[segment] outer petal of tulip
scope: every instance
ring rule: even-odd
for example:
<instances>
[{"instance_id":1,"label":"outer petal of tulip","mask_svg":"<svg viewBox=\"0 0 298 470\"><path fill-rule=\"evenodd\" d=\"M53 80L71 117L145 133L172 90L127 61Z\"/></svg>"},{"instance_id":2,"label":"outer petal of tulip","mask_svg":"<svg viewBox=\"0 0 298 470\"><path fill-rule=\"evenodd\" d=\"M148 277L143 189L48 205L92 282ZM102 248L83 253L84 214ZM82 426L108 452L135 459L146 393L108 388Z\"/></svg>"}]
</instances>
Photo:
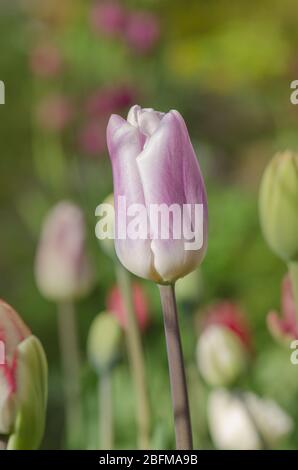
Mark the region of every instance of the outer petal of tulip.
<instances>
[{"instance_id":1,"label":"outer petal of tulip","mask_svg":"<svg viewBox=\"0 0 298 470\"><path fill-rule=\"evenodd\" d=\"M118 233L118 219L117 214L119 213L118 200L118 196L125 196L127 205L138 203L145 204L144 194L140 176L137 167L136 159L142 150L145 138L137 128L133 126L117 115L112 115L109 121L107 132L107 140L109 152L111 157L113 171L115 210L115 233ZM116 237L115 244L116 252L121 262L128 270L141 277L147 278L153 276L157 279L159 278L154 269L153 260L153 255L151 251L149 239L144 240L140 239L136 240L131 240L127 237L124 241Z\"/></svg>"},{"instance_id":2,"label":"outer petal of tulip","mask_svg":"<svg viewBox=\"0 0 298 470\"><path fill-rule=\"evenodd\" d=\"M34 450L39 448L44 432L47 398L47 360L42 345L36 337L32 335L19 344L17 351L18 364L16 372L17 398L17 409L15 422L13 432L9 437L7 450Z\"/></svg>"},{"instance_id":3,"label":"outer petal of tulip","mask_svg":"<svg viewBox=\"0 0 298 470\"><path fill-rule=\"evenodd\" d=\"M187 129L182 116L176 111L171 111L162 118L157 129L153 133L147 144L137 160L147 207L151 204L180 204L203 204L206 212L206 197L204 184L197 159L190 141ZM152 240L151 247L154 254L155 268L165 282L170 282L189 273L200 263L206 248L207 222L207 213L204 222L204 246L196 251L185 250L185 238L164 240L157 237ZM155 227L151 226L154 236L159 234L154 233Z\"/></svg>"},{"instance_id":4,"label":"outer petal of tulip","mask_svg":"<svg viewBox=\"0 0 298 470\"><path fill-rule=\"evenodd\" d=\"M12 308L0 299L0 339L4 346L5 359L4 364L0 363L0 434L8 434L11 432L15 418L16 408L16 394L17 390L16 373L18 363L17 346L26 338L31 334L30 331Z\"/></svg>"}]
</instances>

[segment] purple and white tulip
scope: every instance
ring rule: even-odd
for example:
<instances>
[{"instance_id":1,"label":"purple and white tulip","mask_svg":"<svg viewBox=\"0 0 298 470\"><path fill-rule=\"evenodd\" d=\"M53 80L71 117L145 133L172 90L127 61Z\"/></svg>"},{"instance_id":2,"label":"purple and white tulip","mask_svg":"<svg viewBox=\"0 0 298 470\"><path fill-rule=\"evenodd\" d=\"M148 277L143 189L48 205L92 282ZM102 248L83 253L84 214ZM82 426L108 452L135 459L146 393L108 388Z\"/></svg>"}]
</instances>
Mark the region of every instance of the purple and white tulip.
<instances>
[{"instance_id":1,"label":"purple and white tulip","mask_svg":"<svg viewBox=\"0 0 298 470\"><path fill-rule=\"evenodd\" d=\"M116 232L115 245L117 254L121 262L128 270L141 277L152 280L160 284L172 283L195 269L200 263L206 250L207 242L207 201L204 183L197 158L190 140L186 124L178 111L173 110L167 113L162 113L135 105L130 110L126 120L117 115L112 115L107 128L107 141L113 169ZM118 203L119 196L125 196L127 205L138 204L145 206L149 215L149 207L153 205L162 205L169 208L174 205L179 207L199 205L203 206L203 224L199 229L202 233L202 245L196 250L185 250L185 243L189 241L182 232L180 239L173 236L172 218L169 222L169 239L163 239L158 232L158 226L149 219L147 236L142 239L121 239L118 235L118 222L122 209ZM188 213L188 225L194 229L193 210Z\"/></svg>"}]
</instances>

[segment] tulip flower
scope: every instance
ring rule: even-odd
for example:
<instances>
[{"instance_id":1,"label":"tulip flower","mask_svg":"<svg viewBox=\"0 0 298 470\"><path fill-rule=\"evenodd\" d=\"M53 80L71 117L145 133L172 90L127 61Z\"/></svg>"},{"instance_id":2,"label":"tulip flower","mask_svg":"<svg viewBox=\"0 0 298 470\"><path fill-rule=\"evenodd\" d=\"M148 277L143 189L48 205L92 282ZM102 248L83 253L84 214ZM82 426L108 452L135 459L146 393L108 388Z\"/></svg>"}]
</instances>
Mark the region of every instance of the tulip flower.
<instances>
[{"instance_id":1,"label":"tulip flower","mask_svg":"<svg viewBox=\"0 0 298 470\"><path fill-rule=\"evenodd\" d=\"M0 363L0 435L4 436L7 449L37 449L43 436L45 420L47 396L47 363L44 351L39 341L30 331L15 311L6 303L0 300L0 340L4 347L4 361Z\"/></svg>"},{"instance_id":2,"label":"tulip flower","mask_svg":"<svg viewBox=\"0 0 298 470\"><path fill-rule=\"evenodd\" d=\"M93 272L90 261L86 253L85 245L86 231L83 213L77 206L68 201L64 201L57 204L49 213L44 222L37 252L35 267L36 282L42 294L47 298L56 302L73 300L84 296L91 288L93 284Z\"/></svg>"},{"instance_id":3,"label":"tulip flower","mask_svg":"<svg viewBox=\"0 0 298 470\"><path fill-rule=\"evenodd\" d=\"M243 347L248 351L252 351L253 348L251 334L244 313L240 309L238 305L228 300L216 303L208 308L204 319L203 320L203 328L207 328L212 325L218 325L224 327L232 332L241 342Z\"/></svg>"},{"instance_id":4,"label":"tulip flower","mask_svg":"<svg viewBox=\"0 0 298 470\"><path fill-rule=\"evenodd\" d=\"M148 308L148 302L143 289L140 284L134 283L132 286L133 294L134 308L137 320L141 331L145 331L148 326L149 321ZM128 321L127 314L121 292L117 285L112 288L108 294L107 299L107 308L117 319L122 328L127 329L128 327Z\"/></svg>"},{"instance_id":5,"label":"tulip flower","mask_svg":"<svg viewBox=\"0 0 298 470\"><path fill-rule=\"evenodd\" d=\"M288 342L294 339L298 339L298 325L297 321L296 308L294 300L293 291L291 280L289 275L286 275L283 280L282 285L281 299L282 311L282 317L276 312L273 311L268 314L267 319L267 324L272 336L278 340L285 341L288 345Z\"/></svg>"},{"instance_id":6,"label":"tulip flower","mask_svg":"<svg viewBox=\"0 0 298 470\"><path fill-rule=\"evenodd\" d=\"M211 306L208 310L206 317L203 322L203 331L198 339L197 348L197 361L199 370L202 376L210 386L232 386L245 373L249 361L251 350L251 339L249 331L242 314L238 307L233 302L224 301Z\"/></svg>"},{"instance_id":7,"label":"tulip flower","mask_svg":"<svg viewBox=\"0 0 298 470\"><path fill-rule=\"evenodd\" d=\"M115 206L115 244L117 256L124 267L138 276L152 280L159 284L166 335L176 436L176 448L181 449L192 449L192 436L186 383L174 288L175 281L194 270L201 262L207 247L207 202L205 188L198 161L191 143L185 123L181 115L176 110L165 114L149 108L143 109L136 105L131 108L126 121L118 115L111 115L107 130L107 140L113 171ZM132 216L129 221L127 215Z\"/></svg>"},{"instance_id":8,"label":"tulip flower","mask_svg":"<svg viewBox=\"0 0 298 470\"><path fill-rule=\"evenodd\" d=\"M206 329L199 339L197 347L197 359L200 372L207 383L212 386L225 386L233 384L245 371L247 367L248 357L246 352L238 338L226 328L214 325Z\"/></svg>"},{"instance_id":9,"label":"tulip flower","mask_svg":"<svg viewBox=\"0 0 298 470\"><path fill-rule=\"evenodd\" d=\"M198 162L189 138L188 132L182 116L175 110L165 114L149 109L142 109L138 106L133 106L129 112L127 120L115 115L111 116L107 130L107 141L113 169L116 224L116 233L115 244L117 254L121 262L128 270L141 277L152 280L160 284L172 283L195 269L200 263L206 250L207 242L207 206L205 188ZM125 196L127 205L139 204L148 208L152 205L165 205L169 208L174 204L182 210L185 205L203 205L203 227L197 225L198 220L190 214L183 213L189 226L196 225L196 231L203 231L203 242L196 250L185 250L185 244L189 241L183 232L180 238L174 238L172 234L174 227L169 221L169 239L162 238L155 220L151 218L146 239L129 239L128 226L124 227L126 238L118 237L119 219L126 215L118 212L123 210L119 203L118 196Z\"/></svg>"},{"instance_id":10,"label":"tulip flower","mask_svg":"<svg viewBox=\"0 0 298 470\"><path fill-rule=\"evenodd\" d=\"M293 421L289 415L283 410L272 400L261 398L250 392L234 394L222 389L218 389L211 392L208 401L208 419L210 432L214 443L218 449L229 450L256 450L266 448L273 448L293 430Z\"/></svg>"},{"instance_id":11,"label":"tulip flower","mask_svg":"<svg viewBox=\"0 0 298 470\"><path fill-rule=\"evenodd\" d=\"M292 280L297 314L298 310L298 154L291 151L286 151L275 155L268 165L265 171L261 182L259 203L260 211L260 219L264 237L274 252L288 264L289 269Z\"/></svg>"},{"instance_id":12,"label":"tulip flower","mask_svg":"<svg viewBox=\"0 0 298 470\"><path fill-rule=\"evenodd\" d=\"M35 267L36 282L42 294L47 298L54 301L58 304L58 325L61 355L64 377L67 434L69 442L72 446L77 447L79 442L80 423L82 419L80 393L80 355L77 334L74 301L89 293L94 281L93 270L86 252L85 240L86 236L86 229L83 214L79 207L67 201L63 201L53 208L45 219L37 252Z\"/></svg>"}]
</instances>

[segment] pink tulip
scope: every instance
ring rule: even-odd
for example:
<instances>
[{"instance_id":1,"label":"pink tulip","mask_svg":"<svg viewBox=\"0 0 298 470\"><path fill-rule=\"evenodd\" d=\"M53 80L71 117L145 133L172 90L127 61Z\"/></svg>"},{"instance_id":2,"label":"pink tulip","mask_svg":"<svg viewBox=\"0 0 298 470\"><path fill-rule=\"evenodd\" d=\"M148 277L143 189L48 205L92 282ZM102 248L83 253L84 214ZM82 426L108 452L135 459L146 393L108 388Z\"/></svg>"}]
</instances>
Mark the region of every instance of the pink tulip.
<instances>
[{"instance_id":1,"label":"pink tulip","mask_svg":"<svg viewBox=\"0 0 298 470\"><path fill-rule=\"evenodd\" d=\"M86 239L86 228L83 214L80 208L66 200L56 205L47 216L43 225L41 236L37 252L35 267L35 272L37 284L42 294L46 297L57 302L69 300L73 300L82 296L89 291L93 284L93 271L91 267L90 261L87 255L85 243Z\"/></svg>"},{"instance_id":2,"label":"pink tulip","mask_svg":"<svg viewBox=\"0 0 298 470\"><path fill-rule=\"evenodd\" d=\"M205 319L203 322L203 327L206 328L211 325L217 325L222 326L226 328L232 332L239 338L246 349L252 349L252 340L250 331L244 315L240 309L235 303L228 301L223 301L213 305L207 310Z\"/></svg>"},{"instance_id":3,"label":"pink tulip","mask_svg":"<svg viewBox=\"0 0 298 470\"><path fill-rule=\"evenodd\" d=\"M293 291L291 280L289 275L286 275L283 280L282 285L281 295L282 317L276 312L273 311L269 313L267 317L267 321L268 327L272 335L277 339L283 339L287 340L294 339L298 339L298 326L297 322L296 309L294 300Z\"/></svg>"},{"instance_id":4,"label":"pink tulip","mask_svg":"<svg viewBox=\"0 0 298 470\"><path fill-rule=\"evenodd\" d=\"M141 331L145 331L148 326L149 322L148 307L148 301L141 286L135 282L133 285L133 297L135 312L139 326ZM117 285L112 288L108 294L107 299L107 310L114 314L122 328L125 329L127 328L127 315L124 304L122 296L120 290Z\"/></svg>"},{"instance_id":5,"label":"pink tulip","mask_svg":"<svg viewBox=\"0 0 298 470\"><path fill-rule=\"evenodd\" d=\"M4 363L0 362L0 434L8 434L12 431L12 427L15 419L16 407L18 364L18 347L25 339L31 335L30 331L23 322L14 310L7 304L0 299L0 340L4 346Z\"/></svg>"},{"instance_id":6,"label":"pink tulip","mask_svg":"<svg viewBox=\"0 0 298 470\"><path fill-rule=\"evenodd\" d=\"M128 17L125 33L126 38L127 42L132 49L136 52L141 54L145 54L151 51L158 41L160 37L160 26L158 20L156 16L150 13L146 12L132 12Z\"/></svg>"},{"instance_id":7,"label":"pink tulip","mask_svg":"<svg viewBox=\"0 0 298 470\"><path fill-rule=\"evenodd\" d=\"M122 33L125 25L126 19L126 13L124 9L120 3L116 1L104 1L95 3L91 10L90 21L94 31L102 33L108 36L117 36Z\"/></svg>"},{"instance_id":8,"label":"pink tulip","mask_svg":"<svg viewBox=\"0 0 298 470\"><path fill-rule=\"evenodd\" d=\"M59 50L53 45L49 43L43 43L45 44L38 45L32 52L30 56L30 64L32 72L36 75L43 78L47 78L56 77L62 69L62 61Z\"/></svg>"},{"instance_id":9,"label":"pink tulip","mask_svg":"<svg viewBox=\"0 0 298 470\"><path fill-rule=\"evenodd\" d=\"M107 130L107 141L113 169L116 222L115 220L115 246L118 257L123 265L130 271L139 276L160 283L170 283L194 270L200 263L207 248L207 202L204 184L199 165L182 116L176 110L165 114L149 109L142 109L136 105L129 112L127 120L115 115L111 116ZM177 238L173 236L173 219L169 219L168 239L161 238L158 224L150 219L145 237L133 239L128 234L128 223L124 228L126 232L124 238L119 236L119 219L125 220L126 215L119 203L118 197L125 197L127 208L136 203L149 211L150 207L164 205L168 210L173 204L182 212L186 203L192 208L203 207L203 220L194 232L203 234L202 243L195 249L186 249L186 237L184 232ZM192 212L185 215L185 219L189 227L194 226L196 221Z\"/></svg>"}]
</instances>

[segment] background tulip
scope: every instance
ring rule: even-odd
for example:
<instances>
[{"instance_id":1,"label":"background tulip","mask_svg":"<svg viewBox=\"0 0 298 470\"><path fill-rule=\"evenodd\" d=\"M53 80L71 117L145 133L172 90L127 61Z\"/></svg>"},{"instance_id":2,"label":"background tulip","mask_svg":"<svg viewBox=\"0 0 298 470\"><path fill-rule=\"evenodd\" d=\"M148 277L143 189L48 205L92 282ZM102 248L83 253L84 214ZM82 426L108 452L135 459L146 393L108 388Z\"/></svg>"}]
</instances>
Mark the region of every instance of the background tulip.
<instances>
[{"instance_id":1,"label":"background tulip","mask_svg":"<svg viewBox=\"0 0 298 470\"><path fill-rule=\"evenodd\" d=\"M237 305L231 302L223 301L209 307L206 315L203 321L203 331L198 339L197 348L197 361L200 372L207 383L212 386L225 386L234 384L246 370L248 365L251 348L251 339L248 327L242 314Z\"/></svg>"},{"instance_id":2,"label":"background tulip","mask_svg":"<svg viewBox=\"0 0 298 470\"><path fill-rule=\"evenodd\" d=\"M47 361L42 347L38 339L34 337L18 315L8 304L0 300L0 340L5 344L5 359L4 364L0 364L0 433L7 437L7 449L37 449L40 444L44 430L47 396Z\"/></svg>"},{"instance_id":3,"label":"background tulip","mask_svg":"<svg viewBox=\"0 0 298 470\"><path fill-rule=\"evenodd\" d=\"M88 354L90 362L98 373L106 373L113 365L119 353L119 345L121 337L121 329L115 317L109 312L102 312L93 320L89 332L87 344L88 348Z\"/></svg>"},{"instance_id":4,"label":"background tulip","mask_svg":"<svg viewBox=\"0 0 298 470\"><path fill-rule=\"evenodd\" d=\"M272 250L285 261L288 265L291 277L296 309L296 317L298 314L298 154L288 150L288 151L276 154L272 160L268 165L263 176L260 189L259 205L260 211L260 219L263 232L265 238Z\"/></svg>"},{"instance_id":5,"label":"background tulip","mask_svg":"<svg viewBox=\"0 0 298 470\"><path fill-rule=\"evenodd\" d=\"M275 446L288 434L292 431L293 425L292 419L272 400L263 399L250 392L238 394L234 394L222 389L218 389L210 393L208 404L208 419L210 431L214 442L218 449L235 450L255 450L267 447Z\"/></svg>"},{"instance_id":6,"label":"background tulip","mask_svg":"<svg viewBox=\"0 0 298 470\"><path fill-rule=\"evenodd\" d=\"M197 348L197 360L199 369L201 374L208 384L214 386L223 386L232 384L243 374L246 369L248 360L247 352L238 337L226 328L218 325L211 325L203 332L198 341Z\"/></svg>"},{"instance_id":7,"label":"background tulip","mask_svg":"<svg viewBox=\"0 0 298 470\"><path fill-rule=\"evenodd\" d=\"M139 327L144 332L148 326L149 322L148 301L145 294L143 289L139 283L133 283L132 286L132 291L134 306L135 313L136 317ZM122 328L127 329L128 327L128 320L123 298L120 290L117 285L112 288L108 294L107 299L107 307L111 314L115 316Z\"/></svg>"},{"instance_id":8,"label":"background tulip","mask_svg":"<svg viewBox=\"0 0 298 470\"><path fill-rule=\"evenodd\" d=\"M290 151L276 154L269 163L264 173L261 184L259 205L260 207L260 220L264 235L267 242L275 253L287 262L298 260L298 154Z\"/></svg>"},{"instance_id":9,"label":"background tulip","mask_svg":"<svg viewBox=\"0 0 298 470\"><path fill-rule=\"evenodd\" d=\"M288 342L294 339L298 339L298 326L297 321L296 308L294 300L292 283L289 275L286 275L282 281L281 298L282 315L280 316L277 312L273 311L268 313L267 320L268 327L273 337L277 339L286 342L288 345Z\"/></svg>"},{"instance_id":10,"label":"background tulip","mask_svg":"<svg viewBox=\"0 0 298 470\"><path fill-rule=\"evenodd\" d=\"M35 267L36 282L43 295L50 300L61 301L78 298L84 295L89 291L93 284L93 272L85 247L86 230L83 213L77 206L67 201L63 201L56 205L49 213L45 219L37 252Z\"/></svg>"},{"instance_id":11,"label":"background tulip","mask_svg":"<svg viewBox=\"0 0 298 470\"><path fill-rule=\"evenodd\" d=\"M197 159L190 141L185 123L181 115L176 110L165 114L149 109L142 109L136 105L129 112L127 121L114 114L110 119L107 131L107 141L113 169L116 222L116 252L122 264L129 270L139 276L161 283L171 283L195 269L202 259L207 245L207 204L204 184ZM118 196L125 196L127 205L138 203L144 205L148 208L151 204L164 204L168 205L177 204L182 208L183 204L203 204L204 217L203 238L203 246L195 251L185 251L185 238L178 239L162 240L158 232L158 227L151 223L146 239L131 240L127 238L123 240L117 238L118 227L117 222L119 213L118 202Z\"/></svg>"}]
</instances>

